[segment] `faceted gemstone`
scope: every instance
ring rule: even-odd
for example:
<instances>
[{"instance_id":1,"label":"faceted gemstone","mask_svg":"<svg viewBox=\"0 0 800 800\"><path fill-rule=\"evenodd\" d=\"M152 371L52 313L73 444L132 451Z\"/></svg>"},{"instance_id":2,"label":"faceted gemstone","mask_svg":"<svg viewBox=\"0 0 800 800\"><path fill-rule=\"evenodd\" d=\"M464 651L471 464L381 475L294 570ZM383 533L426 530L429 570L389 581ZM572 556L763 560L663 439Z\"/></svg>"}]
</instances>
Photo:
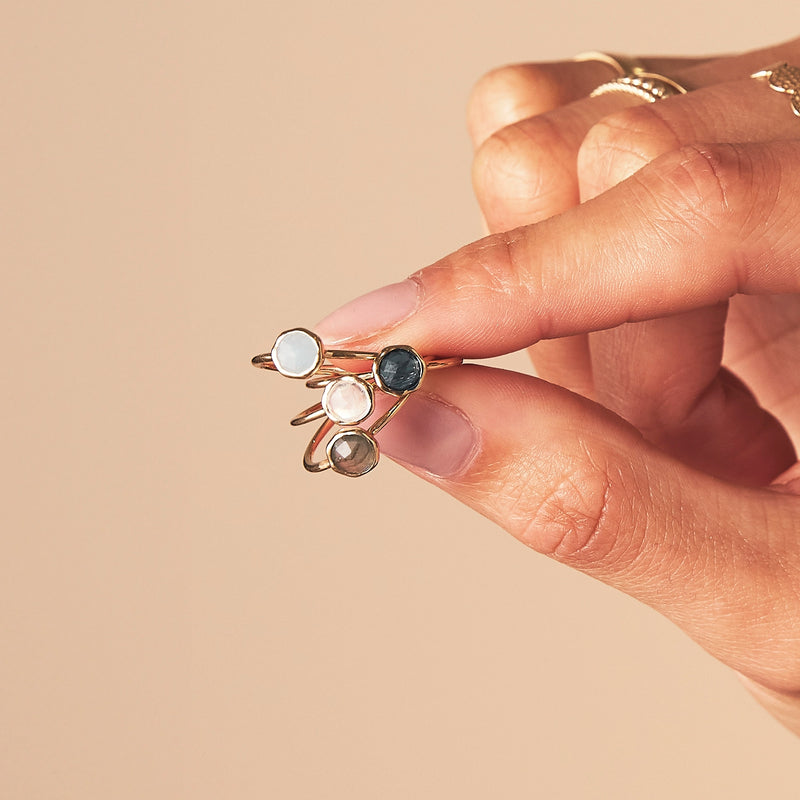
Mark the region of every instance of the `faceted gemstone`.
<instances>
[{"instance_id":1,"label":"faceted gemstone","mask_svg":"<svg viewBox=\"0 0 800 800\"><path fill-rule=\"evenodd\" d=\"M406 393L414 390L419 386L423 372L423 363L419 356L409 348L398 347L387 351L383 354L377 366L377 371L380 384L388 390L398 394Z\"/></svg>"},{"instance_id":2,"label":"faceted gemstone","mask_svg":"<svg viewBox=\"0 0 800 800\"><path fill-rule=\"evenodd\" d=\"M289 377L305 378L310 376L317 368L321 360L320 346L318 340L309 332L302 329L294 329L282 333L277 339L271 353L274 365L280 373Z\"/></svg>"},{"instance_id":3,"label":"faceted gemstone","mask_svg":"<svg viewBox=\"0 0 800 800\"><path fill-rule=\"evenodd\" d=\"M333 421L343 425L355 424L367 417L372 410L372 391L368 384L355 376L342 376L326 386L322 399L322 404L326 414Z\"/></svg>"},{"instance_id":4,"label":"faceted gemstone","mask_svg":"<svg viewBox=\"0 0 800 800\"><path fill-rule=\"evenodd\" d=\"M331 440L328 446L328 456L333 470L344 475L355 477L365 474L375 467L378 461L378 450L376 441L363 430L345 430L335 435Z\"/></svg>"}]
</instances>

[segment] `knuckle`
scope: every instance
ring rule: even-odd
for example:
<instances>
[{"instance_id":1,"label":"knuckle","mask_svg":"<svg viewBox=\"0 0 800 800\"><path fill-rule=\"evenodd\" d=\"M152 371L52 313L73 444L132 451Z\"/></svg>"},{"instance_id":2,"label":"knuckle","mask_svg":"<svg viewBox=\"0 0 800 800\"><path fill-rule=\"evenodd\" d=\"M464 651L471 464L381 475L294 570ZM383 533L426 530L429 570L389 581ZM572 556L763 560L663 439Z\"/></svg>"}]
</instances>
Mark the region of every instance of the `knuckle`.
<instances>
[{"instance_id":1,"label":"knuckle","mask_svg":"<svg viewBox=\"0 0 800 800\"><path fill-rule=\"evenodd\" d=\"M749 282L747 250L748 237L762 235L764 210L776 194L774 185L759 187L750 163L750 156L735 145L720 145L690 144L666 153L629 178L627 203L632 213L647 220L657 238L667 246L677 245L689 252L689 248L700 248L702 252L712 254L719 273L717 289L721 300L742 291Z\"/></svg>"},{"instance_id":2,"label":"knuckle","mask_svg":"<svg viewBox=\"0 0 800 800\"><path fill-rule=\"evenodd\" d=\"M738 242L747 236L748 219L754 216L750 211L760 192L754 181L748 158L735 145L719 145L692 144L686 145L659 158L647 171L642 173L641 186L664 212L664 218L673 220L678 226L704 236L723 233L735 222L735 230L730 231Z\"/></svg>"},{"instance_id":3,"label":"knuckle","mask_svg":"<svg viewBox=\"0 0 800 800\"><path fill-rule=\"evenodd\" d=\"M521 194L528 195L536 191L540 173L535 142L526 134L521 125L515 124L503 128L491 135L480 147L475 156L473 168L473 181L479 196L503 198L517 197Z\"/></svg>"},{"instance_id":4,"label":"knuckle","mask_svg":"<svg viewBox=\"0 0 800 800\"><path fill-rule=\"evenodd\" d=\"M475 308L485 303L489 309L504 301L521 302L521 298L541 296L543 290L540 272L531 269L530 236L527 229L519 229L488 236L467 245L436 263L416 272L412 277L421 282L426 292L433 296L450 297L453 313L475 320ZM509 333L506 342L509 347L523 348L532 338L539 339L549 319L542 313L528 328Z\"/></svg>"},{"instance_id":5,"label":"knuckle","mask_svg":"<svg viewBox=\"0 0 800 800\"><path fill-rule=\"evenodd\" d=\"M658 107L650 105L631 107L604 117L589 130L578 152L578 175L582 186L592 195L598 194L625 179L664 153L680 147L681 141L672 124Z\"/></svg>"},{"instance_id":6,"label":"knuckle","mask_svg":"<svg viewBox=\"0 0 800 800\"><path fill-rule=\"evenodd\" d=\"M682 190L688 201L697 207L707 209L721 226L727 219L735 220L736 230L740 239L746 239L756 230L761 230L763 218L770 217L779 200L781 167L780 162L764 157L768 154L762 150L759 166L754 162L752 149L732 144L692 144L682 148L675 154L674 162L667 162L665 171L677 189Z\"/></svg>"},{"instance_id":7,"label":"knuckle","mask_svg":"<svg viewBox=\"0 0 800 800\"><path fill-rule=\"evenodd\" d=\"M625 519L626 493L622 476L608 466L597 462L585 451L579 459L575 459L543 495L540 488L533 507L523 500L521 504L528 509L524 517L519 519L518 538L532 548L558 560L586 570L596 567L606 567L630 559L640 546L633 546L630 529L623 538L619 535Z\"/></svg>"},{"instance_id":8,"label":"knuckle","mask_svg":"<svg viewBox=\"0 0 800 800\"><path fill-rule=\"evenodd\" d=\"M557 125L542 116L504 127L489 137L478 149L473 166L473 184L480 203L486 206L502 204L515 214L525 214L528 221L535 221L543 204L550 201L554 194L565 191L577 201L574 173L565 169L563 152L566 146Z\"/></svg>"},{"instance_id":9,"label":"knuckle","mask_svg":"<svg viewBox=\"0 0 800 800\"><path fill-rule=\"evenodd\" d=\"M732 159L726 149L717 145L699 145L693 144L684 146L669 155L657 166L664 180L673 187L677 195L687 207L696 207L707 204L709 208L723 209L729 206L728 197L740 179L739 158Z\"/></svg>"}]
</instances>

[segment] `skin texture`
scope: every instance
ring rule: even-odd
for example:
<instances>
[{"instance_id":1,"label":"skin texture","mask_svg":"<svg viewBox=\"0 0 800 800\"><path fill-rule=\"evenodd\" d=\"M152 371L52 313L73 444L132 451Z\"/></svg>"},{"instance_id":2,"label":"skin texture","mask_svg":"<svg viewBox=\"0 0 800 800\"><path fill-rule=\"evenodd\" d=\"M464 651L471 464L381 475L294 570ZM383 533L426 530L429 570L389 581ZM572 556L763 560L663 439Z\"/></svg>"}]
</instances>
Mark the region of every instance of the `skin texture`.
<instances>
[{"instance_id":1,"label":"skin texture","mask_svg":"<svg viewBox=\"0 0 800 800\"><path fill-rule=\"evenodd\" d=\"M800 118L792 114L788 98L748 75L781 60L800 65L800 40L748 53L703 59L642 58L651 70L664 72L693 91L649 105L623 95L587 98L591 89L615 76L610 66L597 62L514 65L495 70L477 83L469 103L468 124L475 145L474 186L489 234L397 284L353 301L316 326L324 341L365 347L405 341L425 353L483 358L528 347L539 378L473 365L430 373L422 389L382 433L381 450L486 516L530 547L604 581L654 607L732 669L770 713L800 735L800 468L795 451L800 435Z\"/></svg>"}]
</instances>

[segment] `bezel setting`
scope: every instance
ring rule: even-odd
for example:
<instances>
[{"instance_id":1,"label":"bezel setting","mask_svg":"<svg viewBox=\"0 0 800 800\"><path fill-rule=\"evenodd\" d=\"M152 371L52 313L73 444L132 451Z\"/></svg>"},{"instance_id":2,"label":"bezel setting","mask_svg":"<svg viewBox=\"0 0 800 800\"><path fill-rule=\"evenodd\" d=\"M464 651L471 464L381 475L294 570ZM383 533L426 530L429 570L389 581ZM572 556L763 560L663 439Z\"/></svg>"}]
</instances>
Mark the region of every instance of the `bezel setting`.
<instances>
[{"instance_id":1,"label":"bezel setting","mask_svg":"<svg viewBox=\"0 0 800 800\"><path fill-rule=\"evenodd\" d=\"M406 345L397 345L384 348L378 353L373 364L372 374L376 384L383 392L399 397L409 394L419 388L425 375L426 369L425 361L413 347ZM418 374L414 376L414 384L406 388L396 388L391 381L387 381L386 376L381 374L381 367L387 357L400 351L408 353L412 356Z\"/></svg>"},{"instance_id":2,"label":"bezel setting","mask_svg":"<svg viewBox=\"0 0 800 800\"><path fill-rule=\"evenodd\" d=\"M328 383L325 387L321 401L322 407L327 417L338 424L345 425L354 425L367 418L374 409L374 393L371 385L361 378L354 375L344 375ZM336 393L342 391L342 387L351 387L359 391L364 399L363 405L356 414L344 414L336 408Z\"/></svg>"},{"instance_id":3,"label":"bezel setting","mask_svg":"<svg viewBox=\"0 0 800 800\"><path fill-rule=\"evenodd\" d=\"M377 466L379 459L379 446L375 438L366 431L360 428L346 428L337 432L329 441L326 448L327 461L333 471L339 474L349 477L359 477L369 472ZM363 463L359 465L357 469L347 469L344 465L345 460L338 455L336 450L339 443L347 439L356 439L358 445L367 445L366 458Z\"/></svg>"},{"instance_id":4,"label":"bezel setting","mask_svg":"<svg viewBox=\"0 0 800 800\"><path fill-rule=\"evenodd\" d=\"M324 359L324 350L320 338L312 332L304 328L295 328L283 332L276 339L270 354L275 369L281 374L287 377L302 379L308 378L316 372L322 364ZM309 358L303 369L297 369L287 363L289 359L282 359L280 350L293 340L304 344L314 356L313 364ZM303 353L305 357L309 353Z\"/></svg>"}]
</instances>

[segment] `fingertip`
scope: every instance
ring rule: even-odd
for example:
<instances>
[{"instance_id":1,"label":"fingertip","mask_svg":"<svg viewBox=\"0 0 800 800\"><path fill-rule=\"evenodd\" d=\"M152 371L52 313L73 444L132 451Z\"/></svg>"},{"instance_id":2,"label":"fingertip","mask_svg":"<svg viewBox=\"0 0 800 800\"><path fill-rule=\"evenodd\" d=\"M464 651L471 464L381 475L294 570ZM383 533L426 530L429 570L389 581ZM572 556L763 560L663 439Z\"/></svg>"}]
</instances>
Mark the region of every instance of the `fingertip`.
<instances>
[{"instance_id":1,"label":"fingertip","mask_svg":"<svg viewBox=\"0 0 800 800\"><path fill-rule=\"evenodd\" d=\"M455 405L436 395L423 392L411 397L392 422L381 433L379 439L381 451L393 459L417 471L421 471L431 478L456 479L467 471L479 452L481 440L480 432L464 411Z\"/></svg>"},{"instance_id":2,"label":"fingertip","mask_svg":"<svg viewBox=\"0 0 800 800\"><path fill-rule=\"evenodd\" d=\"M315 331L326 345L334 345L358 338L366 339L396 326L414 314L421 302L421 286L419 280L407 279L402 281L381 287L351 300L328 315L315 325Z\"/></svg>"},{"instance_id":3,"label":"fingertip","mask_svg":"<svg viewBox=\"0 0 800 800\"><path fill-rule=\"evenodd\" d=\"M476 149L497 130L519 120L548 109L536 99L541 89L539 78L540 72L535 64L512 64L495 68L483 75L475 84L470 93L467 105L467 126L473 145Z\"/></svg>"}]
</instances>

